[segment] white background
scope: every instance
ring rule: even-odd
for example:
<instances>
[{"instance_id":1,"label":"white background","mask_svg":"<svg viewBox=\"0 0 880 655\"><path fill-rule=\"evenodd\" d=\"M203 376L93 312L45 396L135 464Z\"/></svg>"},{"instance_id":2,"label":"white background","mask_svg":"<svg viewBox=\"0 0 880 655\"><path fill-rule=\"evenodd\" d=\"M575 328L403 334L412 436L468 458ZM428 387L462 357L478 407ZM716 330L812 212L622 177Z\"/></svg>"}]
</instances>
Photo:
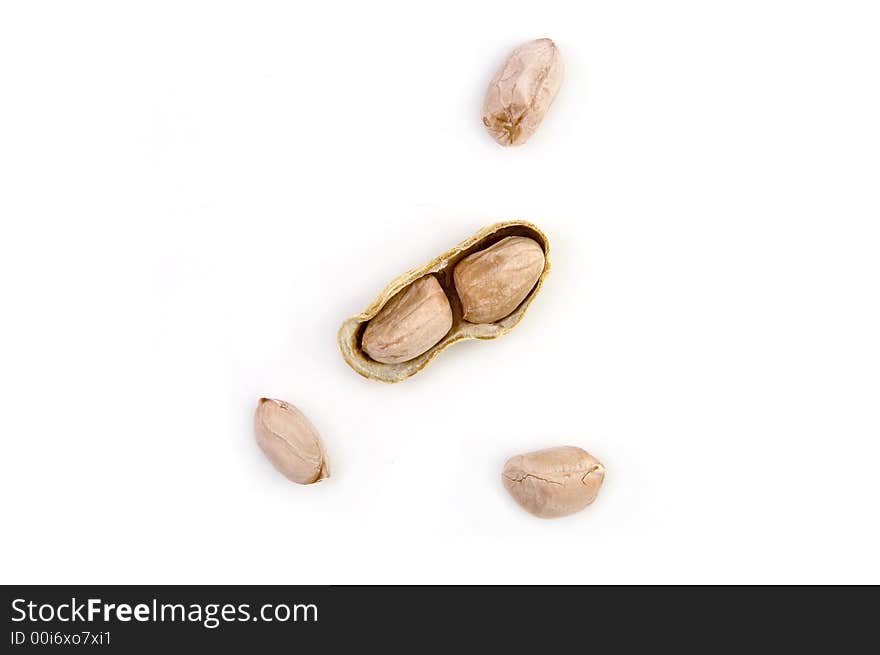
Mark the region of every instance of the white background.
<instances>
[{"instance_id":1,"label":"white background","mask_svg":"<svg viewBox=\"0 0 880 655\"><path fill-rule=\"evenodd\" d=\"M2 286L0 458L0 579L5 583L195 583L880 582L880 473L880 9L876 2L558 2L438 2L432 3L5 2L0 10L0 282ZM364 380L344 365L334 339L341 320L363 309L393 276L432 258L487 224L512 217L533 220L550 236L553 271L520 327L498 341L459 343L408 382L390 386ZM514 45L544 35L556 39L566 64L566 80L543 126L526 146L508 151L494 144L479 122L480 103L489 78ZM526 514L505 494L499 473L507 456L566 442L582 446L604 461L609 473L597 503L573 517L543 522ZM299 405L323 433L334 477L313 487L295 486L276 473L253 443L252 412L261 394Z\"/></svg>"}]
</instances>

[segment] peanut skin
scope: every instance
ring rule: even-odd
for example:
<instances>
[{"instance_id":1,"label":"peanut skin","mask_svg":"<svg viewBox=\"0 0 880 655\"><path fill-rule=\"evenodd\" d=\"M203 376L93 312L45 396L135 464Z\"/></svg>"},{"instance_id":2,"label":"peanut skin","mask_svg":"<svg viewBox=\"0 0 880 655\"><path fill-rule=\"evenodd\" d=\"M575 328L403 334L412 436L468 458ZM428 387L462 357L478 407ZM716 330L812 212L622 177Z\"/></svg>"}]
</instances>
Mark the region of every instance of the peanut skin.
<instances>
[{"instance_id":1,"label":"peanut skin","mask_svg":"<svg viewBox=\"0 0 880 655\"><path fill-rule=\"evenodd\" d=\"M301 484L310 484L330 476L329 463L319 434L307 417L295 407L283 401L265 398L261 398L256 409L254 420L255 433L257 444L276 469L292 481Z\"/></svg>"},{"instance_id":2,"label":"peanut skin","mask_svg":"<svg viewBox=\"0 0 880 655\"><path fill-rule=\"evenodd\" d=\"M453 317L448 298L434 275L427 275L415 281L391 299L368 324L363 334L362 349L375 361L392 364L408 361L424 353L441 339L451 329Z\"/></svg>"},{"instance_id":3,"label":"peanut skin","mask_svg":"<svg viewBox=\"0 0 880 655\"><path fill-rule=\"evenodd\" d=\"M457 264L453 274L455 287L461 301L463 318L470 323L492 323L512 313L531 291L544 269L545 257L541 246L533 239L517 236L505 237L490 247L470 255Z\"/></svg>"},{"instance_id":4,"label":"peanut skin","mask_svg":"<svg viewBox=\"0 0 880 655\"><path fill-rule=\"evenodd\" d=\"M561 446L515 456L507 461L502 472L502 483L518 504L531 514L543 518L561 517L580 511L594 501L604 480L605 468L597 459L582 449L574 446Z\"/></svg>"},{"instance_id":5,"label":"peanut skin","mask_svg":"<svg viewBox=\"0 0 880 655\"><path fill-rule=\"evenodd\" d=\"M492 138L502 146L514 146L524 144L537 129L551 105L560 87L563 76L563 67L558 49L552 40L544 38L525 43L514 50L491 81L482 106L482 121Z\"/></svg>"}]
</instances>

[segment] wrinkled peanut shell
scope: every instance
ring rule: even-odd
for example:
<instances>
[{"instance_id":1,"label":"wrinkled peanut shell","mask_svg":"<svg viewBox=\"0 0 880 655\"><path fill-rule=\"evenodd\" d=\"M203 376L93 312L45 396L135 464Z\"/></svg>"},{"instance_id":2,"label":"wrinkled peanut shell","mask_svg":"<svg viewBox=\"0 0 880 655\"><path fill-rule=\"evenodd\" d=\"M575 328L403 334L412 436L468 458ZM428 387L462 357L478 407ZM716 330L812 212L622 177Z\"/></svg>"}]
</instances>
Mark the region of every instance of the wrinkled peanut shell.
<instances>
[{"instance_id":1,"label":"wrinkled peanut shell","mask_svg":"<svg viewBox=\"0 0 880 655\"><path fill-rule=\"evenodd\" d=\"M260 398L254 418L256 441L263 452L276 469L292 481L301 484L308 484L319 481L330 476L329 463L319 434L310 421L294 406L282 401L265 398Z\"/></svg>"},{"instance_id":2,"label":"wrinkled peanut shell","mask_svg":"<svg viewBox=\"0 0 880 655\"><path fill-rule=\"evenodd\" d=\"M338 331L338 344L342 355L347 364L359 374L369 379L390 383L399 382L421 371L443 351L452 344L465 339L494 339L512 330L524 316L550 270L548 238L534 225L524 221L509 221L488 226L425 265L397 276L363 312L346 320ZM537 280L522 300L511 312L500 319L489 323L472 323L464 319L461 301L455 288L454 271L457 264L470 255L488 248L508 237L524 237L535 242L542 251L544 259L543 267ZM408 360L395 363L380 362L369 355L364 348L364 338L370 323L397 294L422 278L433 275L447 297L452 313L452 326L439 341L420 354Z\"/></svg>"},{"instance_id":3,"label":"wrinkled peanut shell","mask_svg":"<svg viewBox=\"0 0 880 655\"><path fill-rule=\"evenodd\" d=\"M535 240L524 237L513 236L505 238L486 249L472 254L460 261L454 269L455 287L461 301L463 319L472 323L490 323L509 315L531 291L544 269L544 251Z\"/></svg>"},{"instance_id":4,"label":"wrinkled peanut shell","mask_svg":"<svg viewBox=\"0 0 880 655\"><path fill-rule=\"evenodd\" d=\"M559 90L563 76L563 67L558 49L551 39L543 38L525 43L514 50L491 81L482 106L482 120L487 130L496 142L503 146L520 145L526 142L539 126Z\"/></svg>"},{"instance_id":5,"label":"wrinkled peanut shell","mask_svg":"<svg viewBox=\"0 0 880 655\"><path fill-rule=\"evenodd\" d=\"M508 460L503 469L502 478L504 486L521 507L533 515L543 518L561 517L580 511L594 501L605 477L605 468L599 461L581 448L570 446L562 446L518 455Z\"/></svg>"}]
</instances>

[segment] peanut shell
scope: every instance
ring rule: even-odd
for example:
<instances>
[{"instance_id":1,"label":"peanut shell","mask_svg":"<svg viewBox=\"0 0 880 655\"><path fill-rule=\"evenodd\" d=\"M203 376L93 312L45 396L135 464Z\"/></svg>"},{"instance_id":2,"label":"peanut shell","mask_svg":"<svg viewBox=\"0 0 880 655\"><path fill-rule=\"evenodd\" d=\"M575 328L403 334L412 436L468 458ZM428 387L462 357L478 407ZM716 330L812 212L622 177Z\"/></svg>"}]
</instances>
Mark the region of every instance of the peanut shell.
<instances>
[{"instance_id":1,"label":"peanut shell","mask_svg":"<svg viewBox=\"0 0 880 655\"><path fill-rule=\"evenodd\" d=\"M363 312L346 320L339 329L337 339L343 359L357 373L369 379L390 383L399 382L421 371L444 350L454 343L468 339L490 340L506 334L518 324L541 288L550 268L548 239L535 225L524 221L506 221L489 226L422 266L404 273L393 280ZM533 287L514 310L497 321L478 324L468 322L463 317L462 305L455 287L453 272L457 264L467 256L490 247L505 238L512 236L525 237L536 242L543 251L544 263L541 273ZM440 340L421 354L403 362L387 363L376 361L363 349L363 338L369 323L399 292L426 275L434 275L448 298L452 314L452 326Z\"/></svg>"}]
</instances>

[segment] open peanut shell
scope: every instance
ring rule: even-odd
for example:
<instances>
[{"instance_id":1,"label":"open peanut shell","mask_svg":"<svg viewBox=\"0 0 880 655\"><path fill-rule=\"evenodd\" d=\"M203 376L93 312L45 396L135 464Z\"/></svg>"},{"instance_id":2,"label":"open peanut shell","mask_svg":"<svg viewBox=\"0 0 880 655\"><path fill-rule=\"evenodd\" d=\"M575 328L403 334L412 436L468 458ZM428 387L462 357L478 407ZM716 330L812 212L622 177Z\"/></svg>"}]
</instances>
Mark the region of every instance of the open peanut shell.
<instances>
[{"instance_id":1,"label":"open peanut shell","mask_svg":"<svg viewBox=\"0 0 880 655\"><path fill-rule=\"evenodd\" d=\"M444 350L455 342L467 339L494 339L507 333L520 322L533 299L537 294L550 270L548 238L534 225L524 221L507 221L488 226L425 265L402 274L393 280L363 312L346 320L338 330L338 344L344 360L354 371L369 379L390 383L399 382L421 371ZM462 317L461 303L453 279L454 266L462 259L473 253L489 247L502 239L511 236L520 236L534 239L543 249L545 260L544 268L533 288L512 313L492 323L476 324L465 321ZM434 274L449 299L453 317L452 326L446 335L424 353L404 362L393 364L381 363L370 358L361 347L363 333L368 322L379 313L388 301L414 281L428 274Z\"/></svg>"}]
</instances>

